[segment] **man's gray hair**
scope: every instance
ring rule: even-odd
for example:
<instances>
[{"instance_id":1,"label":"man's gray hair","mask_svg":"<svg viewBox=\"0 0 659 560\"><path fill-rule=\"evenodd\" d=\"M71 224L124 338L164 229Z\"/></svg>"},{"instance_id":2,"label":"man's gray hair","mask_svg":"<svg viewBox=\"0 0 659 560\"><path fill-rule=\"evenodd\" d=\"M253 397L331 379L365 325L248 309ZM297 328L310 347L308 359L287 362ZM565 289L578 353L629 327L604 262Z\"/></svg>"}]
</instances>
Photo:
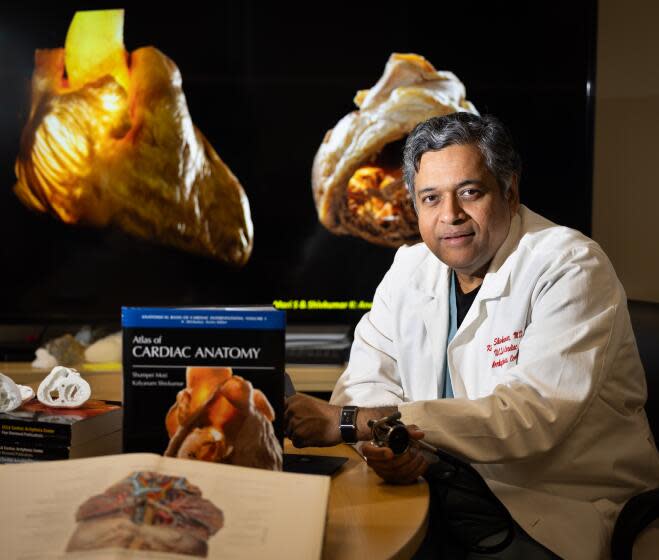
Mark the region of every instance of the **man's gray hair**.
<instances>
[{"instance_id":1,"label":"man's gray hair","mask_svg":"<svg viewBox=\"0 0 659 560\"><path fill-rule=\"evenodd\" d=\"M437 151L452 145L474 145L480 150L487 168L497 180L504 195L510 189L514 176L521 177L521 158L515 149L510 135L502 123L496 118L490 115L480 116L465 112L456 112L445 116L434 117L417 125L407 138L404 149L403 160L404 179L413 201L415 202L414 183L422 155L430 151Z\"/></svg>"}]
</instances>

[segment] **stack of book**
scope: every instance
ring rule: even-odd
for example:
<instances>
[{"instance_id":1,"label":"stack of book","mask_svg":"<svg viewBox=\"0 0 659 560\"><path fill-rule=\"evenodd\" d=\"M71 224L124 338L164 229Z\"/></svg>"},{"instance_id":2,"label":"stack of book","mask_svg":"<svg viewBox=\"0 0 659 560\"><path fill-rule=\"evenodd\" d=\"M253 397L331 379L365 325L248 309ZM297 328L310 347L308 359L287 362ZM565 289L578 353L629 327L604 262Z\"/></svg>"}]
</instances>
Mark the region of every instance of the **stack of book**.
<instances>
[{"instance_id":1,"label":"stack of book","mask_svg":"<svg viewBox=\"0 0 659 560\"><path fill-rule=\"evenodd\" d=\"M82 407L73 409L50 408L34 400L11 412L0 413L0 463L9 463L77 458L121 453L122 449L121 437L122 409L118 403L95 400L87 401Z\"/></svg>"}]
</instances>

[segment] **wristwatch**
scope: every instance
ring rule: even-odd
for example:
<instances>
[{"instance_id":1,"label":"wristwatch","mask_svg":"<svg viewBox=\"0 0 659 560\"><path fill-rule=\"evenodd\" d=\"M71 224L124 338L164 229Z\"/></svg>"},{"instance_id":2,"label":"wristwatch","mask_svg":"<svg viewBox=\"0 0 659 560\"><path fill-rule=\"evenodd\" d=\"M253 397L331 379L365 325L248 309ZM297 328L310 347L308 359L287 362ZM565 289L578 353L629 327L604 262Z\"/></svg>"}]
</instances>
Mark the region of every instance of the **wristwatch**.
<instances>
[{"instance_id":1,"label":"wristwatch","mask_svg":"<svg viewBox=\"0 0 659 560\"><path fill-rule=\"evenodd\" d=\"M357 443L357 431L356 420L358 409L356 406L344 406L341 411L339 425L341 436L345 443Z\"/></svg>"}]
</instances>

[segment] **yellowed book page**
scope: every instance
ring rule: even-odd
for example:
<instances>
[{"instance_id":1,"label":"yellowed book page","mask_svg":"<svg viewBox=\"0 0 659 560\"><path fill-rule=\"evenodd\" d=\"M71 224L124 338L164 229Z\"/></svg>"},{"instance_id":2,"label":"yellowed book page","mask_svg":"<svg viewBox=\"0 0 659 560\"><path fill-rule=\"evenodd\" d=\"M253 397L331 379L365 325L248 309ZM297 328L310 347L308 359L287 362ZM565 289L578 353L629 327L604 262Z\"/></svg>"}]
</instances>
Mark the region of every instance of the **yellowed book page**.
<instances>
[{"instance_id":1,"label":"yellowed book page","mask_svg":"<svg viewBox=\"0 0 659 560\"><path fill-rule=\"evenodd\" d=\"M140 558L159 559L192 558L311 560L321 556L330 481L329 477L284 473L179 459L164 458L150 454L127 454L76 460L0 465L0 494L4 502L0 510L0 539L3 557L19 560L55 559L123 559Z\"/></svg>"}]
</instances>

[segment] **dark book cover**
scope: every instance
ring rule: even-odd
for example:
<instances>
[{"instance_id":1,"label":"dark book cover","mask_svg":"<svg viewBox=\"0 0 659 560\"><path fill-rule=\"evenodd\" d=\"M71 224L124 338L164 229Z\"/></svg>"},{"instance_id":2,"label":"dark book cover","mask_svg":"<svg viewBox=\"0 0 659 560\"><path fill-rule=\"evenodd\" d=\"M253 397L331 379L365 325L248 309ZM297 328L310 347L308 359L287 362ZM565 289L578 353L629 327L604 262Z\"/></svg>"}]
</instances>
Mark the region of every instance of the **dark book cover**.
<instances>
[{"instance_id":1,"label":"dark book cover","mask_svg":"<svg viewBox=\"0 0 659 560\"><path fill-rule=\"evenodd\" d=\"M79 445L98 437L121 429L122 421L122 407L117 403L95 400L90 400L77 408L60 408L48 407L35 399L24 404L18 409L11 412L0 413L0 442L23 442L25 448L37 442L40 446L61 447L70 447Z\"/></svg>"},{"instance_id":2,"label":"dark book cover","mask_svg":"<svg viewBox=\"0 0 659 560\"><path fill-rule=\"evenodd\" d=\"M284 366L285 344L285 312L267 308L126 308L122 308L123 354L124 452L143 452L164 453L170 441L172 416L177 414L175 407L181 403L181 392L190 389L191 379L199 379L200 373L209 372L217 376L242 377L263 393L274 410L273 428L278 439L283 442Z\"/></svg>"}]
</instances>

